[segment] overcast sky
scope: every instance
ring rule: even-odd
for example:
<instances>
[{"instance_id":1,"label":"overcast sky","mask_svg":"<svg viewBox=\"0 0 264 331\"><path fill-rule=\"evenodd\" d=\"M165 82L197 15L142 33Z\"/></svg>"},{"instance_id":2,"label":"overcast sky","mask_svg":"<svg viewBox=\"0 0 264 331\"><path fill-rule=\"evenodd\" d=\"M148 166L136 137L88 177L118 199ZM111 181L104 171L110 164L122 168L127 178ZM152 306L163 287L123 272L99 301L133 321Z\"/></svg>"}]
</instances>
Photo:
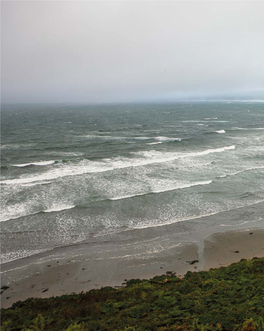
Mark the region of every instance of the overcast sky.
<instances>
[{"instance_id":1,"label":"overcast sky","mask_svg":"<svg viewBox=\"0 0 264 331\"><path fill-rule=\"evenodd\" d=\"M187 98L228 97L264 98L264 2L212 2L208 1L198 2L126 2L42 1L7 1L2 4L2 102L79 102L83 103L141 101L168 101Z\"/></svg>"}]
</instances>

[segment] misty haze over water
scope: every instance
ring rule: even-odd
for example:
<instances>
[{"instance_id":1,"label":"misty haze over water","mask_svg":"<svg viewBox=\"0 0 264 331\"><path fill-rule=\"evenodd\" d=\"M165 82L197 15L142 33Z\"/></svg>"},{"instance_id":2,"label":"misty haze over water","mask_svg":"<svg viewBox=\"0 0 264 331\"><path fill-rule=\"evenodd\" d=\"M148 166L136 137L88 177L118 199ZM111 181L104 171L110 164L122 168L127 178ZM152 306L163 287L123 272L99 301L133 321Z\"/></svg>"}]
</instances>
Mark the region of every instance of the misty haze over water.
<instances>
[{"instance_id":1,"label":"misty haze over water","mask_svg":"<svg viewBox=\"0 0 264 331\"><path fill-rule=\"evenodd\" d=\"M32 2L6 1L1 3L2 9L2 103L58 102L70 103L145 102L149 101L162 102L191 99L201 100L238 99L264 99L264 70L263 61L264 45L263 41L264 29L263 13L264 9L264 2L258 1L221 1L139 2L39 1Z\"/></svg>"}]
</instances>

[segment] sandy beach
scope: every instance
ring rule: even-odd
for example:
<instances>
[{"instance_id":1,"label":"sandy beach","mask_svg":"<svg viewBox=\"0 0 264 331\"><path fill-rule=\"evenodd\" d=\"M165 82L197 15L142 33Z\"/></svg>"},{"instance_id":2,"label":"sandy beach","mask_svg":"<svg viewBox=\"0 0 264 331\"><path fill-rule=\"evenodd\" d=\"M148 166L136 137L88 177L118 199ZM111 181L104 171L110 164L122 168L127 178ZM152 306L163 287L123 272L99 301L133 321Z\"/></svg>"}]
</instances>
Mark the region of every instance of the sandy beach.
<instances>
[{"instance_id":1,"label":"sandy beach","mask_svg":"<svg viewBox=\"0 0 264 331\"><path fill-rule=\"evenodd\" d=\"M258 230L252 230L233 232L235 231L224 233L217 233L208 237L204 241L205 246L204 253L204 261L205 261L203 269L207 270L211 268L216 268L229 265L229 264L237 262L242 259L250 259L254 257L264 257L264 230Z\"/></svg>"},{"instance_id":2,"label":"sandy beach","mask_svg":"<svg viewBox=\"0 0 264 331\"><path fill-rule=\"evenodd\" d=\"M52 254L48 253L40 254L37 260L35 256L7 263L2 266L2 286L9 286L1 293L2 308L9 308L15 301L24 300L30 297L37 297L44 298L52 296L56 296L101 288L103 286L114 286L118 287L124 285L126 280L137 278L149 278L173 270L178 276L182 276L188 271L200 271L227 265L243 258L247 259L264 256L264 230L258 229L235 231L212 234L203 239L202 255L198 244L192 243L177 244L172 248L162 251L154 256L143 259L136 251L133 257L127 258L123 246L115 247L115 253L112 246L104 247L104 261L100 264L100 257L93 256L93 260L84 252L90 249L83 244L70 246L53 250Z\"/></svg>"}]
</instances>

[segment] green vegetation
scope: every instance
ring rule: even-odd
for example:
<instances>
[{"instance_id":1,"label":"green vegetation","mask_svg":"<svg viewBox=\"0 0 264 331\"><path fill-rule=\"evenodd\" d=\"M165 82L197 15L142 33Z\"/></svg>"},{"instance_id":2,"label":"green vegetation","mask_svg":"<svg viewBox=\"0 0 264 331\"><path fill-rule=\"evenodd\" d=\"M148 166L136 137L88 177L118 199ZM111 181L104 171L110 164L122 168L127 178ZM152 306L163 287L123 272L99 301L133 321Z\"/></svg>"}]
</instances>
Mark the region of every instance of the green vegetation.
<instances>
[{"instance_id":1,"label":"green vegetation","mask_svg":"<svg viewBox=\"0 0 264 331\"><path fill-rule=\"evenodd\" d=\"M264 331L264 258L259 259L255 258L250 261L243 260L228 267L216 269L212 269L208 272L188 272L182 280L170 271L165 275L155 277L149 280L131 280L127 282L126 287L118 289L108 287L79 294L54 297L47 299L29 299L23 302L18 302L8 309L2 309L2 331L17 330L65 330L69 331L80 330L113 330L132 331L155 330L161 331L165 330L178 331L185 330L196 331L219 330Z\"/></svg>"}]
</instances>

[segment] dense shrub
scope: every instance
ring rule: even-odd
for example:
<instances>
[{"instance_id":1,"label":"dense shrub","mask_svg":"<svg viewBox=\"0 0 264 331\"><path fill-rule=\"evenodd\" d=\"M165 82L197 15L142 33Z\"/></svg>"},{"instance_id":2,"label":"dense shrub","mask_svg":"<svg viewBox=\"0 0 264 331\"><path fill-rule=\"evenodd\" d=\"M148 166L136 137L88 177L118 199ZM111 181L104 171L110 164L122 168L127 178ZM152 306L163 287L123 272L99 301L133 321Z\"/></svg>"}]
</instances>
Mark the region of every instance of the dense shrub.
<instances>
[{"instance_id":1,"label":"dense shrub","mask_svg":"<svg viewBox=\"0 0 264 331\"><path fill-rule=\"evenodd\" d=\"M117 290L109 287L74 295L65 295L61 297L54 297L47 299L29 299L23 302L16 302L10 309L1 309L2 321L2 330L94 330L141 331L145 330L170 331L204 331L208 330L219 331L231 330L254 331L264 331L264 258L256 259L249 261L243 260L226 268L212 269L207 272L188 272L183 279L177 278L174 272L169 272L165 275L155 277L149 280L131 280L127 282L126 286Z\"/></svg>"}]
</instances>

